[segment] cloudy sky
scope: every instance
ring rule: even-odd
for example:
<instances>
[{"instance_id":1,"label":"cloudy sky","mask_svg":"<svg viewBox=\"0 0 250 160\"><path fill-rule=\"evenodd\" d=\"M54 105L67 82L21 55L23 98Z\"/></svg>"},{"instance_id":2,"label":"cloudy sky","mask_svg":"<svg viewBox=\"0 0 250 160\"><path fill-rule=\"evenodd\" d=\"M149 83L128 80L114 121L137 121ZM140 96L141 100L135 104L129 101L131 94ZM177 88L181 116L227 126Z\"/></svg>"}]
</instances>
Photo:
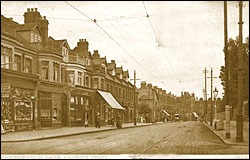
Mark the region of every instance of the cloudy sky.
<instances>
[{"instance_id":1,"label":"cloudy sky","mask_svg":"<svg viewBox=\"0 0 250 160\"><path fill-rule=\"evenodd\" d=\"M88 39L90 51L98 50L102 57L106 56L109 63L113 58L118 66L122 66L124 70L129 70L130 78L133 78L133 73L136 69L137 78L141 80L137 81L137 87L140 87L140 81L143 80L167 91L179 96L182 91L194 92L197 97L203 97L204 79L204 73L201 72L205 67L210 70L208 76L210 76L211 66L213 69L213 76L219 76L220 66L224 65L224 55L223 51L224 43L224 28L223 1L209 2L203 1L197 2L187 1L183 2L165 1L144 1L124 1L69 1L67 2L61 1L1 1L1 14L8 18L12 17L14 21L23 24L24 20L23 16L28 8L37 8L42 16L46 16L49 21L49 35L57 39L67 39L72 50L80 39ZM238 35L238 25L239 9L235 0L228 2L228 36L234 38ZM243 34L244 40L249 34L249 2L247 1L243 10ZM219 91L219 97L222 97L223 90L220 79L216 77L213 84ZM207 84L209 96L210 96L211 79L207 79ZM96 19L99 27L91 20ZM149 20L146 16L147 12L149 16ZM156 41L157 36L158 44Z\"/></svg>"}]
</instances>

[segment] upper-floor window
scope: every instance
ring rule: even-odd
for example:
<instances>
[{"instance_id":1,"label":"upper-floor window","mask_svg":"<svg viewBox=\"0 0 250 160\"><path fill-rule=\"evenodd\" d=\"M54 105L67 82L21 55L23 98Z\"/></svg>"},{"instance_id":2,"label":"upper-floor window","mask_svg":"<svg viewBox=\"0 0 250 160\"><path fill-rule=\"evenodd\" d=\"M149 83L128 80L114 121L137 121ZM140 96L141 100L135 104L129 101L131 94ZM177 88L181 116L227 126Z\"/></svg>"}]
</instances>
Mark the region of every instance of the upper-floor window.
<instances>
[{"instance_id":1,"label":"upper-floor window","mask_svg":"<svg viewBox=\"0 0 250 160\"><path fill-rule=\"evenodd\" d=\"M125 90L123 90L123 95L122 96L124 100L125 98Z\"/></svg>"},{"instance_id":2,"label":"upper-floor window","mask_svg":"<svg viewBox=\"0 0 250 160\"><path fill-rule=\"evenodd\" d=\"M15 63L13 65L13 69L19 72L21 72L21 55L19 55L15 54L14 57L14 61Z\"/></svg>"},{"instance_id":3,"label":"upper-floor window","mask_svg":"<svg viewBox=\"0 0 250 160\"><path fill-rule=\"evenodd\" d=\"M113 85L110 85L110 91L113 95Z\"/></svg>"},{"instance_id":4,"label":"upper-floor window","mask_svg":"<svg viewBox=\"0 0 250 160\"><path fill-rule=\"evenodd\" d=\"M94 78L94 87L95 89L99 88L98 81L100 80L98 78Z\"/></svg>"},{"instance_id":5,"label":"upper-floor window","mask_svg":"<svg viewBox=\"0 0 250 160\"><path fill-rule=\"evenodd\" d=\"M78 84L81 85L82 85L82 73L80 72L78 72Z\"/></svg>"},{"instance_id":6,"label":"upper-floor window","mask_svg":"<svg viewBox=\"0 0 250 160\"><path fill-rule=\"evenodd\" d=\"M53 62L53 81L59 81L59 77L60 65L57 63Z\"/></svg>"},{"instance_id":7,"label":"upper-floor window","mask_svg":"<svg viewBox=\"0 0 250 160\"><path fill-rule=\"evenodd\" d=\"M68 73L69 77L69 82L70 84L74 84L74 71L69 71L69 75Z\"/></svg>"},{"instance_id":8,"label":"upper-floor window","mask_svg":"<svg viewBox=\"0 0 250 160\"><path fill-rule=\"evenodd\" d=\"M61 83L65 83L66 79L66 75L65 77L66 74L65 73L65 66L61 66Z\"/></svg>"},{"instance_id":9,"label":"upper-floor window","mask_svg":"<svg viewBox=\"0 0 250 160\"><path fill-rule=\"evenodd\" d=\"M110 91L109 88L109 84L106 84L106 91Z\"/></svg>"},{"instance_id":10,"label":"upper-floor window","mask_svg":"<svg viewBox=\"0 0 250 160\"><path fill-rule=\"evenodd\" d=\"M31 74L32 61L31 58L25 57L24 70L25 73L27 73Z\"/></svg>"},{"instance_id":11,"label":"upper-floor window","mask_svg":"<svg viewBox=\"0 0 250 160\"><path fill-rule=\"evenodd\" d=\"M62 51L63 61L67 62L68 58L68 49L67 48L63 46L62 49Z\"/></svg>"},{"instance_id":12,"label":"upper-floor window","mask_svg":"<svg viewBox=\"0 0 250 160\"><path fill-rule=\"evenodd\" d=\"M116 87L115 94L118 98L119 95L118 94L118 87Z\"/></svg>"},{"instance_id":13,"label":"upper-floor window","mask_svg":"<svg viewBox=\"0 0 250 160\"><path fill-rule=\"evenodd\" d=\"M41 42L41 37L38 33L34 32L31 32L30 37L31 35L30 39L31 43L36 42Z\"/></svg>"},{"instance_id":14,"label":"upper-floor window","mask_svg":"<svg viewBox=\"0 0 250 160\"><path fill-rule=\"evenodd\" d=\"M101 89L104 89L104 79L101 79Z\"/></svg>"},{"instance_id":15,"label":"upper-floor window","mask_svg":"<svg viewBox=\"0 0 250 160\"><path fill-rule=\"evenodd\" d=\"M86 87L89 87L89 78L90 77L86 76L86 81L85 79L86 84L85 82Z\"/></svg>"},{"instance_id":16,"label":"upper-floor window","mask_svg":"<svg viewBox=\"0 0 250 160\"><path fill-rule=\"evenodd\" d=\"M36 41L34 39L34 34L35 33L31 32L31 43Z\"/></svg>"},{"instance_id":17,"label":"upper-floor window","mask_svg":"<svg viewBox=\"0 0 250 160\"><path fill-rule=\"evenodd\" d=\"M41 64L41 79L45 79L48 80L49 78L49 61L42 61Z\"/></svg>"},{"instance_id":18,"label":"upper-floor window","mask_svg":"<svg viewBox=\"0 0 250 160\"><path fill-rule=\"evenodd\" d=\"M12 50L11 48L6 48L8 47L1 46L1 68L11 69L10 68L10 64L11 60Z\"/></svg>"},{"instance_id":19,"label":"upper-floor window","mask_svg":"<svg viewBox=\"0 0 250 160\"><path fill-rule=\"evenodd\" d=\"M121 88L119 88L119 92L118 97L121 98Z\"/></svg>"}]
</instances>

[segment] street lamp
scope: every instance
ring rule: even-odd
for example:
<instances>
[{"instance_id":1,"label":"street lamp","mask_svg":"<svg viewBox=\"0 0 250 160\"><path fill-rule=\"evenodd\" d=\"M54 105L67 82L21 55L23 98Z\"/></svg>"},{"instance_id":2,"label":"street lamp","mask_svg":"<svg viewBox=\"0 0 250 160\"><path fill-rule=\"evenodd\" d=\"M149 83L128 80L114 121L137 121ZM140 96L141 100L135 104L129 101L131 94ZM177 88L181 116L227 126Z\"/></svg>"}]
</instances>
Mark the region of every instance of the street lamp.
<instances>
[{"instance_id":1,"label":"street lamp","mask_svg":"<svg viewBox=\"0 0 250 160\"><path fill-rule=\"evenodd\" d=\"M217 125L216 127L217 123L217 116L216 103L216 99L218 95L218 91L216 87L215 88L214 92L213 90L214 95L214 99L215 103L214 108L215 106L215 129L217 129Z\"/></svg>"}]
</instances>

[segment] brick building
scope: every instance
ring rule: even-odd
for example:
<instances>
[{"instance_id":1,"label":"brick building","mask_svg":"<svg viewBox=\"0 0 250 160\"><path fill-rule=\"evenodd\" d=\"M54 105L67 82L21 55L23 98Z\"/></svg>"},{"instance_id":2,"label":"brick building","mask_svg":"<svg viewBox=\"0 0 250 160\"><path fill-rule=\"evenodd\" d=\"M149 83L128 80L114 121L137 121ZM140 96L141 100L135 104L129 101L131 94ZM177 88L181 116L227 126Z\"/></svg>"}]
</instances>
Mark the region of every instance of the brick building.
<instances>
[{"instance_id":1,"label":"brick building","mask_svg":"<svg viewBox=\"0 0 250 160\"><path fill-rule=\"evenodd\" d=\"M115 118L116 114L121 114L124 122L132 122L134 114L133 112L134 102L134 87L129 81L129 75L128 71L123 71L122 67L117 67L114 60L107 64L106 57L101 58L96 49L92 55L88 48L88 42L81 38L74 49L70 49L66 39L58 40L48 35L49 23L45 16L43 18L36 8L28 8L24 15L24 24L15 23L11 18L7 18L1 15L1 119L5 124L7 128L17 130L15 131L38 129L46 127L83 126L87 121L89 125L95 125L95 113L99 112L101 117L101 121L103 125L107 124L111 118Z\"/></svg>"}]
</instances>

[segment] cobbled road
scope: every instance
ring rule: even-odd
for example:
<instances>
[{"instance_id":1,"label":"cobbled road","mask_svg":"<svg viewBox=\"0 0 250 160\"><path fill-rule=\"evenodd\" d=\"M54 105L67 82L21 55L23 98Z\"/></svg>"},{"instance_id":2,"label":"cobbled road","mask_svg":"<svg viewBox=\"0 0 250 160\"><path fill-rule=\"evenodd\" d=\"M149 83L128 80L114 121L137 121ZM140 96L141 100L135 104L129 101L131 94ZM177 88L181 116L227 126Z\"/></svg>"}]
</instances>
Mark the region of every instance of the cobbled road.
<instances>
[{"instance_id":1,"label":"cobbled road","mask_svg":"<svg viewBox=\"0 0 250 160\"><path fill-rule=\"evenodd\" d=\"M232 146L225 144L205 126L200 122L173 122L133 128L128 128L116 130L87 134L50 139L37 141L8 143L1 143L1 154L106 154L178 154L230 154L249 154L249 146Z\"/></svg>"}]
</instances>

